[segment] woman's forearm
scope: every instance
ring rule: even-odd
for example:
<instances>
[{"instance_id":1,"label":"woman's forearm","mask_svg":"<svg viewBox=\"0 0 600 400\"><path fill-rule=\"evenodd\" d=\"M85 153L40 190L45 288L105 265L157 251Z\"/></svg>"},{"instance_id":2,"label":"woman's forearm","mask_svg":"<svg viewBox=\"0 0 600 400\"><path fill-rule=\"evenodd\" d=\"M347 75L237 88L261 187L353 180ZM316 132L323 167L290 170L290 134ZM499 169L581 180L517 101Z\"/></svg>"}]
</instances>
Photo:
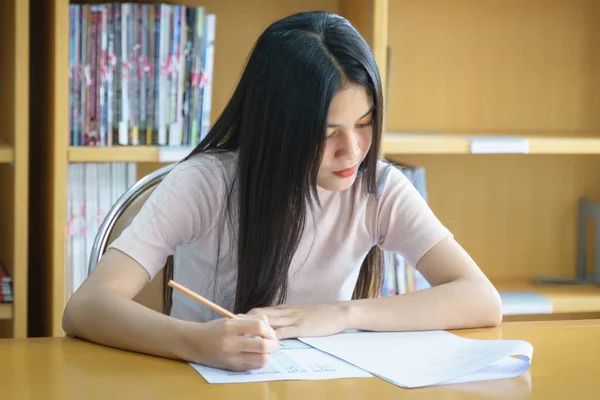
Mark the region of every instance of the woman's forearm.
<instances>
[{"instance_id":1,"label":"woman's forearm","mask_svg":"<svg viewBox=\"0 0 600 400\"><path fill-rule=\"evenodd\" d=\"M480 280L457 280L445 284L426 289L395 296L350 301L340 304L347 309L343 313L347 316L347 329L355 329L377 331L397 331L447 329L456 329L476 327L497 326L501 321L502 317L501 302L497 292L491 284Z\"/></svg>"},{"instance_id":2,"label":"woman's forearm","mask_svg":"<svg viewBox=\"0 0 600 400\"><path fill-rule=\"evenodd\" d=\"M87 292L83 295L75 293L67 306L63 319L63 327L68 334L101 344L114 347L168 358L183 359L186 352L184 334L186 322L158 313L124 297L101 290Z\"/></svg>"}]
</instances>

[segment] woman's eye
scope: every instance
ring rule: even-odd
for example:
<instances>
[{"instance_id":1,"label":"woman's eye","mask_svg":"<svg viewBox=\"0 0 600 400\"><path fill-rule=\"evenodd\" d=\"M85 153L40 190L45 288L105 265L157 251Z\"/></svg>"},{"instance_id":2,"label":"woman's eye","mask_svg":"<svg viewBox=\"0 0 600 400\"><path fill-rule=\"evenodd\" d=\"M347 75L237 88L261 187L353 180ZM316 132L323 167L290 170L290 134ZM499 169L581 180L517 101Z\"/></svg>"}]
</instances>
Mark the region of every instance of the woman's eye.
<instances>
[{"instance_id":1,"label":"woman's eye","mask_svg":"<svg viewBox=\"0 0 600 400\"><path fill-rule=\"evenodd\" d=\"M358 124L357 127L360 128L364 128L372 126L373 122L373 120L372 119L367 122Z\"/></svg>"}]
</instances>

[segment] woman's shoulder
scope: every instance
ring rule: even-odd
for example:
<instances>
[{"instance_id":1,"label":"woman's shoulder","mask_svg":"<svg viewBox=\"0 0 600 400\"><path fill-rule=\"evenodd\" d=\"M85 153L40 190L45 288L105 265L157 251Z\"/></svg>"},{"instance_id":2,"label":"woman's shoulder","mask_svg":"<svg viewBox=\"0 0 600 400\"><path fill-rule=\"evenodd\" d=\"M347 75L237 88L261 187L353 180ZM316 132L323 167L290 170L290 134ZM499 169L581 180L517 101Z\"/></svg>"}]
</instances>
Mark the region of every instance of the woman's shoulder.
<instances>
[{"instance_id":1,"label":"woman's shoulder","mask_svg":"<svg viewBox=\"0 0 600 400\"><path fill-rule=\"evenodd\" d=\"M224 185L231 180L235 172L235 168L237 164L237 153L230 151L213 151L195 154L176 164L170 172L165 180L172 184L177 184L195 182L200 182L209 183L218 186Z\"/></svg>"},{"instance_id":2,"label":"woman's shoulder","mask_svg":"<svg viewBox=\"0 0 600 400\"><path fill-rule=\"evenodd\" d=\"M237 165L237 152L233 151L208 151L190 155L184 160L178 163L175 169L179 170L194 169L200 171L221 171L225 172L233 168Z\"/></svg>"},{"instance_id":3,"label":"woman's shoulder","mask_svg":"<svg viewBox=\"0 0 600 400\"><path fill-rule=\"evenodd\" d=\"M379 159L377 165L377 172L376 176L377 180L377 194L380 198L386 187L398 181L398 179L402 179L404 176L400 171L397 165L387 160L383 159Z\"/></svg>"},{"instance_id":4,"label":"woman's shoulder","mask_svg":"<svg viewBox=\"0 0 600 400\"><path fill-rule=\"evenodd\" d=\"M379 159L376 165L375 184L376 189L375 198L379 199L383 196L385 191L391 187L400 183L405 183L406 177L401 171L401 167L394 163L385 159ZM367 174L363 173L361 177L358 181L357 194L359 193L364 196L366 194L370 199L374 193L368 193Z\"/></svg>"}]
</instances>

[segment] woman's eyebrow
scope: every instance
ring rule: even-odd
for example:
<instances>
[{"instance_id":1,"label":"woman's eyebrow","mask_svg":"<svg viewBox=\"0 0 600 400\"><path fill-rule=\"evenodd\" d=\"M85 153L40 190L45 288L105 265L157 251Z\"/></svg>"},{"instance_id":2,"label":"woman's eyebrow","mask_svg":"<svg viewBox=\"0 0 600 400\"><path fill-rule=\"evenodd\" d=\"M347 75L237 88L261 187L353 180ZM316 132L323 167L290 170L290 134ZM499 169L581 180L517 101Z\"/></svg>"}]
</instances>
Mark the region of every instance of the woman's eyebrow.
<instances>
[{"instance_id":1,"label":"woman's eyebrow","mask_svg":"<svg viewBox=\"0 0 600 400\"><path fill-rule=\"evenodd\" d=\"M364 118L373 112L373 111L375 107L376 106L372 105L369 110L356 120L358 121ZM330 128L335 128L341 126L341 124L329 123L328 123L327 127Z\"/></svg>"}]
</instances>

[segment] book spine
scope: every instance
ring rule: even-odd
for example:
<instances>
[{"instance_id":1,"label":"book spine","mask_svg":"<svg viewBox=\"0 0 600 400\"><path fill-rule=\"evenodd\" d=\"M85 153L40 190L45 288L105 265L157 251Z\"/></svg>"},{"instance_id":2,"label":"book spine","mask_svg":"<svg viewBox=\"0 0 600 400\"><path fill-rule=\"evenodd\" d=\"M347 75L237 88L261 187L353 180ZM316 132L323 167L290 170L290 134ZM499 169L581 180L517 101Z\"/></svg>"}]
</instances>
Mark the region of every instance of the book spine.
<instances>
[{"instance_id":1,"label":"book spine","mask_svg":"<svg viewBox=\"0 0 600 400\"><path fill-rule=\"evenodd\" d=\"M147 36L147 59L145 60L146 72L146 93L145 93L147 105L147 110L146 133L145 131L147 145L153 144L154 108L154 77L153 79L154 71L153 65L154 61L154 56L155 40L154 31L155 17L154 13L155 7L152 5L148 5L146 18L147 24L145 31Z\"/></svg>"},{"instance_id":2,"label":"book spine","mask_svg":"<svg viewBox=\"0 0 600 400\"><path fill-rule=\"evenodd\" d=\"M179 42L177 56L177 86L176 109L175 123L176 129L175 145L181 146L183 143L183 103L185 84L184 84L186 76L185 71L186 61L187 29L186 6L180 6L179 37Z\"/></svg>"},{"instance_id":3,"label":"book spine","mask_svg":"<svg viewBox=\"0 0 600 400\"><path fill-rule=\"evenodd\" d=\"M72 76L72 84L70 92L70 107L72 111L72 115L71 124L72 128L71 145L75 146L79 146L79 135L81 123L80 110L81 77L82 73L81 68L81 55L80 57L81 45L80 43L82 34L81 31L81 5L73 5L74 16L73 19L73 32L72 49L74 62Z\"/></svg>"},{"instance_id":4,"label":"book spine","mask_svg":"<svg viewBox=\"0 0 600 400\"><path fill-rule=\"evenodd\" d=\"M153 111L154 111L152 129L152 144L156 145L159 143L158 138L158 130L160 115L160 107L159 94L161 70L160 52L161 40L161 5L154 5L154 15L155 19L154 24L154 43L153 66Z\"/></svg>"},{"instance_id":5,"label":"book spine","mask_svg":"<svg viewBox=\"0 0 600 400\"><path fill-rule=\"evenodd\" d=\"M130 4L131 7L128 20L128 33L129 71L129 99L130 103L129 114L129 143L135 145L139 145L138 126L139 102L138 84L139 86L138 69L138 53L139 47L138 34L138 8L139 4Z\"/></svg>"},{"instance_id":6,"label":"book spine","mask_svg":"<svg viewBox=\"0 0 600 400\"><path fill-rule=\"evenodd\" d=\"M90 52L90 80L89 103L89 118L90 124L88 134L86 138L85 145L95 145L96 130L97 88L96 78L97 72L97 34L98 26L96 16L96 6L91 6L91 23Z\"/></svg>"},{"instance_id":7,"label":"book spine","mask_svg":"<svg viewBox=\"0 0 600 400\"><path fill-rule=\"evenodd\" d=\"M114 4L114 56L115 68L113 85L114 97L114 109L113 132L113 142L117 144L121 144L119 136L119 129L122 118L122 95L121 91L122 71L122 34L121 30L122 22L121 4Z\"/></svg>"},{"instance_id":8,"label":"book spine","mask_svg":"<svg viewBox=\"0 0 600 400\"><path fill-rule=\"evenodd\" d=\"M148 8L148 4L142 4L138 23L140 42L140 56L138 68L138 74L140 82L139 89L139 97L140 101L139 112L139 144L147 144L147 136L146 131L147 127L148 103L147 95L148 77Z\"/></svg>"},{"instance_id":9,"label":"book spine","mask_svg":"<svg viewBox=\"0 0 600 400\"><path fill-rule=\"evenodd\" d=\"M168 117L169 131L169 145L177 145L177 131L176 121L177 123L176 111L178 79L178 59L180 35L180 10L181 6L175 5L173 8L172 31L172 37L170 61L170 67L169 71L170 75L169 103L168 107L169 111Z\"/></svg>"},{"instance_id":10,"label":"book spine","mask_svg":"<svg viewBox=\"0 0 600 400\"><path fill-rule=\"evenodd\" d=\"M194 63L191 81L192 86L191 117L191 140L194 147L200 140L200 129L201 123L200 121L202 105L202 71L203 61L205 54L205 43L206 39L205 30L205 15L203 7L196 7L196 23L195 32L196 36L194 40Z\"/></svg>"},{"instance_id":11,"label":"book spine","mask_svg":"<svg viewBox=\"0 0 600 400\"><path fill-rule=\"evenodd\" d=\"M88 59L87 55L88 37L88 5L82 5L80 11L80 19L81 23L80 32L80 49L79 54L80 60L79 97L79 101L77 105L79 108L79 130L77 140L77 146L85 144L85 135L87 131L87 126L88 76Z\"/></svg>"},{"instance_id":12,"label":"book spine","mask_svg":"<svg viewBox=\"0 0 600 400\"><path fill-rule=\"evenodd\" d=\"M208 133L210 126L211 99L212 97L212 84L214 64L214 44L216 29L216 16L210 13L207 17L207 38L205 64L205 82L202 97L202 110L200 138L204 139Z\"/></svg>"},{"instance_id":13,"label":"book spine","mask_svg":"<svg viewBox=\"0 0 600 400\"><path fill-rule=\"evenodd\" d=\"M89 139L93 129L92 122L92 110L93 106L92 99L93 87L92 70L94 66L92 58L93 39L92 35L93 27L93 19L91 6L87 6L87 31L86 56L87 60L86 69L86 102L85 106L86 120L86 128L84 136L82 139L82 145L89 145Z\"/></svg>"},{"instance_id":14,"label":"book spine","mask_svg":"<svg viewBox=\"0 0 600 400\"><path fill-rule=\"evenodd\" d=\"M197 7L188 7L186 17L186 35L187 37L185 53L185 81L183 113L184 123L183 129L184 139L184 145L188 146L192 145L191 132L191 118L193 89L192 85L193 69L195 54L194 55L196 36L196 24L195 20L197 13Z\"/></svg>"},{"instance_id":15,"label":"book spine","mask_svg":"<svg viewBox=\"0 0 600 400\"><path fill-rule=\"evenodd\" d=\"M107 91L107 101L106 124L106 146L113 146L114 124L114 114L115 106L114 85L115 63L115 54L114 43L115 39L114 30L115 6L114 4L106 5L107 9L107 33L108 37L107 50L107 79L106 83Z\"/></svg>"},{"instance_id":16,"label":"book spine","mask_svg":"<svg viewBox=\"0 0 600 400\"><path fill-rule=\"evenodd\" d=\"M100 135L100 130L102 115L101 105L102 99L101 91L102 83L102 6L96 6L95 20L96 32L96 45L95 49L96 53L95 72L95 114L95 136L93 139L93 145L97 146L101 144Z\"/></svg>"},{"instance_id":17,"label":"book spine","mask_svg":"<svg viewBox=\"0 0 600 400\"><path fill-rule=\"evenodd\" d=\"M121 15L121 86L121 118L119 126L119 144L124 145L129 145L129 117L130 113L129 108L129 79L130 69L128 53L128 24L130 8L130 4L122 4Z\"/></svg>"},{"instance_id":18,"label":"book spine","mask_svg":"<svg viewBox=\"0 0 600 400\"><path fill-rule=\"evenodd\" d=\"M171 6L162 4L160 14L160 52L159 56L160 74L159 89L158 87L159 100L157 105L158 115L158 145L167 145L167 130L168 102L167 93L169 85L169 48L169 34L171 30L170 18L171 14Z\"/></svg>"},{"instance_id":19,"label":"book spine","mask_svg":"<svg viewBox=\"0 0 600 400\"><path fill-rule=\"evenodd\" d=\"M69 131L69 144L74 143L75 126L74 121L75 115L73 111L74 109L74 99L75 75L75 10L76 6L70 4L69 9L69 19L70 23L69 30L69 65L68 69L69 89L69 104L68 109Z\"/></svg>"},{"instance_id":20,"label":"book spine","mask_svg":"<svg viewBox=\"0 0 600 400\"><path fill-rule=\"evenodd\" d=\"M108 65L107 61L108 43L107 20L107 7L104 5L100 7L101 29L101 45L100 50L99 81L100 87L99 96L100 100L99 105L99 143L102 147L107 145L107 104L108 106L107 97L107 67Z\"/></svg>"}]
</instances>

